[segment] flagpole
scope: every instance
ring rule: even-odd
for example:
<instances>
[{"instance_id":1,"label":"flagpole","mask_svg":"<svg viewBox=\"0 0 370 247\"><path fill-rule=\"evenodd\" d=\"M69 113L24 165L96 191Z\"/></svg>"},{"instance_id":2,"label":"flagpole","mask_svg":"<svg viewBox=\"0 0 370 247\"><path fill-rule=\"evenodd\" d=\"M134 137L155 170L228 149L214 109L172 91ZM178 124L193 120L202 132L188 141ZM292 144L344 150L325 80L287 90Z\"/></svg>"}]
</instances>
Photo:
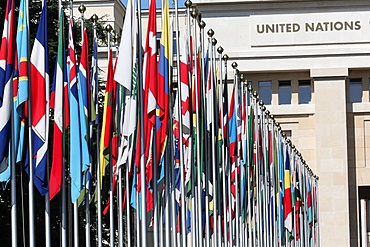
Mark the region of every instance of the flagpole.
<instances>
[{"instance_id":1,"label":"flagpole","mask_svg":"<svg viewBox=\"0 0 370 247\"><path fill-rule=\"evenodd\" d=\"M89 195L90 191L87 191L85 195L85 239L86 247L88 247L91 245L90 234L91 229L90 228L90 219L89 200ZM86 42L84 39L84 20L85 22L84 14L86 10L86 8L82 2L78 8L78 9L81 15L81 37L82 43ZM86 176L86 172L84 176L85 182L87 182ZM90 136L89 133L88 136ZM84 185L87 186L87 185L88 184Z\"/></svg>"},{"instance_id":2,"label":"flagpole","mask_svg":"<svg viewBox=\"0 0 370 247\"><path fill-rule=\"evenodd\" d=\"M110 177L109 178L110 184L109 201L110 199L109 210L109 219L110 225L109 229L110 235L110 246L114 246L114 238L115 234L114 227L114 214L113 210L114 210L113 206L114 202L113 195L113 191L112 180L114 175L113 174L113 168L112 164L113 160L112 154L110 154L109 164L110 174L109 172ZM110 53L111 47L111 34L113 27L109 24L108 24L105 29L107 33L108 39L107 46L108 44L108 58ZM112 153L112 144L110 144L110 153ZM107 68L110 69L112 68Z\"/></svg>"},{"instance_id":3,"label":"flagpole","mask_svg":"<svg viewBox=\"0 0 370 247\"><path fill-rule=\"evenodd\" d=\"M98 226L97 227L98 237L97 239L98 243L98 247L102 247L102 218L101 211L102 213L101 204L101 195L100 166L100 156L99 158L100 150L100 144L99 146L100 140L100 126L98 117L99 115L98 98L99 84L97 79L95 82L95 106L95 110L97 121L96 131L96 135L97 161L96 159L97 165L96 173L97 180L97 184L96 186L98 187L97 192L97 221ZM94 43L96 40L96 24L98 20L98 16L95 14L91 17L93 21L93 29L94 27L93 37ZM98 66L98 62L96 59L96 66Z\"/></svg>"},{"instance_id":4,"label":"flagpole","mask_svg":"<svg viewBox=\"0 0 370 247\"><path fill-rule=\"evenodd\" d=\"M184 168L185 170L184 161L183 136L182 106L182 92L181 83L180 58L180 43L179 39L180 35L179 27L178 6L178 0L174 0L175 4L175 21L176 43L176 52L177 70L178 92L178 96L179 100L178 101L179 129L180 135L179 139L180 161L180 172L181 176L180 181L181 205L180 204L181 210L181 243L183 247L187 246L187 241L186 224L185 191L185 187L184 189L185 184L184 177L185 179ZM181 55L186 56L186 53Z\"/></svg>"},{"instance_id":5,"label":"flagpole","mask_svg":"<svg viewBox=\"0 0 370 247\"><path fill-rule=\"evenodd\" d=\"M15 116L19 117L15 115L14 103L13 103L10 108L11 108L11 116L10 114L11 120L10 118L11 124L11 138L9 143L11 159L10 161L11 163L11 168L10 166L11 172L11 229L12 243L12 247L16 247L18 243L17 238L17 195L16 191L17 187L16 182L16 165L15 138L15 132L14 134L15 126ZM11 77L10 82L10 87L12 95L13 95L13 80ZM14 16L10 17L14 20ZM13 16L14 15L14 11L12 11ZM12 4L14 5L14 1ZM21 186L23 186L22 183ZM28 12L28 7L27 10Z\"/></svg>"},{"instance_id":6,"label":"flagpole","mask_svg":"<svg viewBox=\"0 0 370 247\"><path fill-rule=\"evenodd\" d=\"M198 54L196 32L196 25L198 14L197 10L193 9L191 13L194 22L193 27L194 37L193 41L195 62L194 61L195 87L195 103L196 113L196 143L197 149L196 153L197 161L196 160L197 166L197 199L198 201L197 206L198 234L198 242L197 246L203 246L204 242L203 241L202 224L203 226L202 219L202 207L201 203L202 199L202 186L201 182L202 178L201 173L201 164L200 141L200 129L199 116L198 116L200 108L199 102L198 81L198 62L199 64L198 58Z\"/></svg>"},{"instance_id":7,"label":"flagpole","mask_svg":"<svg viewBox=\"0 0 370 247\"><path fill-rule=\"evenodd\" d=\"M211 79L210 83L212 84L211 101L209 106L207 103L207 107L211 107L210 111L207 111L207 114L211 113L211 122L212 120L211 129L211 152L212 164L211 162L212 168L212 177L213 185L212 183L213 205L213 225L214 225L213 229L212 246L218 246L218 241L217 237L218 233L217 229L218 223L217 214L218 210L217 207L218 199L217 192L216 187L217 189L216 169L218 169L218 161L216 156L215 143L215 137L217 143L218 139L215 130L217 123L215 120L215 114L214 114L216 107L215 101L216 90L216 86L214 82L216 76L215 65L214 67L215 57L215 46L217 43L217 39L213 38L214 32L211 28L207 33L209 37L208 39L208 43L213 45L211 47L210 66Z\"/></svg>"},{"instance_id":8,"label":"flagpole","mask_svg":"<svg viewBox=\"0 0 370 247\"><path fill-rule=\"evenodd\" d=\"M28 103L29 104L28 111L28 129L29 139L28 143L29 149L28 155L29 153L29 181L28 185L29 189L29 246L31 247L35 247L35 236L34 231L35 233L34 224L34 202L33 198L34 193L34 189L33 185L34 181L34 174L32 148L32 113L31 108L32 102L31 91L31 87L28 87L28 96L29 94ZM26 1L27 7L27 16L29 16L29 1ZM29 78L31 78L30 62L29 64L28 62L28 68ZM30 57L30 49L28 49L28 57ZM30 34L30 29L28 29L28 37ZM29 19L27 19L28 25L29 27ZM28 42L28 45L30 45L30 42Z\"/></svg>"},{"instance_id":9,"label":"flagpole","mask_svg":"<svg viewBox=\"0 0 370 247\"><path fill-rule=\"evenodd\" d=\"M141 198L141 217L142 215L141 222L141 247L147 247L147 235L146 212L146 204L145 206L146 198L146 179L145 172L146 166L145 168L144 153L144 118L143 120L144 112L144 104L142 95L143 89L143 81L142 74L143 76L142 65L142 51L139 47L139 66L138 64L139 71L138 75L139 81L139 87L140 93L137 95L140 95L140 113L141 111L140 118L140 139L141 137L140 146L140 176L141 192L140 190ZM142 29L141 16L141 1L138 1L138 31L139 29L138 42L140 48L142 44L142 37L140 33Z\"/></svg>"},{"instance_id":10,"label":"flagpole","mask_svg":"<svg viewBox=\"0 0 370 247\"><path fill-rule=\"evenodd\" d=\"M200 58L201 60L200 65L200 69L201 81L204 81L204 87L202 84L200 88L203 96L203 101L200 102L200 105L203 109L203 113L204 121L200 128L204 128L205 133L204 134L205 138L208 135L207 130L207 113L208 115L207 109L206 98L205 100L206 91L205 89L207 84L206 80L204 76L206 72L205 70L204 47L204 29L206 25L204 21L200 20L200 14L198 14L199 19L200 35ZM204 159L200 163L204 162L204 168L202 164L202 169L199 169L199 171L204 170L204 176L205 198L205 232L206 230L205 243L206 247L210 247L210 224L209 219L210 221L209 210L209 175L208 168L209 170L208 161L208 144L206 140L203 144L204 146ZM200 175L203 177L203 174Z\"/></svg>"},{"instance_id":11,"label":"flagpole","mask_svg":"<svg viewBox=\"0 0 370 247\"><path fill-rule=\"evenodd\" d=\"M62 169L61 200L61 215L62 213L61 220L61 246L63 247L67 247L67 202L66 193L67 193L65 185L66 181L65 174L66 163L65 156L65 139L66 134L64 129L63 132L63 146L62 151L63 149L62 162ZM62 18L62 2L63 1L59 0L59 24L64 15ZM63 111L63 129L65 126L64 127L65 122L65 112ZM64 70L65 69L65 65L63 65ZM64 77L63 84L65 79Z\"/></svg>"},{"instance_id":12,"label":"flagpole","mask_svg":"<svg viewBox=\"0 0 370 247\"><path fill-rule=\"evenodd\" d=\"M220 176L222 171L223 174L222 167L222 157L221 155L221 160L218 160L217 165L217 169L218 177L217 186L218 186L216 190L218 200L216 202L218 205L218 212L216 216L217 218L217 243L220 246L222 246L222 228L221 223L222 225L221 213L222 215L221 208L221 197L220 193L221 181L224 179ZM218 57L218 62L217 59L217 55L215 58L215 64L219 63L218 64L219 68L218 75L218 81L216 77L216 84L218 84L218 110L216 113L216 117L218 124L220 124L222 120L222 107L222 75L223 77L222 70L222 54L224 50L220 45L217 49ZM219 142L219 137L220 133L217 132L216 137L217 142ZM218 126L218 130L216 131L221 131L222 133L222 124ZM218 150L217 153L218 157L220 157L219 154L220 150ZM220 163L221 161L221 171L220 173ZM221 143L221 151L223 147ZM217 116L217 114L221 114Z\"/></svg>"}]
</instances>

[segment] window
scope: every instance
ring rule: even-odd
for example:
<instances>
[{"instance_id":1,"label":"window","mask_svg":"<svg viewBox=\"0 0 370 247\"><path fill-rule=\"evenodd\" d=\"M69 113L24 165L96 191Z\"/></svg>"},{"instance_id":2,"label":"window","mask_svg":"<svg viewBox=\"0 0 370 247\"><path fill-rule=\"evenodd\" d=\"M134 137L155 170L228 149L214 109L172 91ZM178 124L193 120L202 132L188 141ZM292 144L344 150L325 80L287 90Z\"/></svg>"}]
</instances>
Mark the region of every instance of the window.
<instances>
[{"instance_id":1,"label":"window","mask_svg":"<svg viewBox=\"0 0 370 247\"><path fill-rule=\"evenodd\" d=\"M260 81L259 84L259 94L260 98L265 104L270 105L271 103L272 96L271 81Z\"/></svg>"},{"instance_id":2,"label":"window","mask_svg":"<svg viewBox=\"0 0 370 247\"><path fill-rule=\"evenodd\" d=\"M299 104L309 104L311 101L311 81L309 80L300 80L299 83L299 93L298 91L299 97Z\"/></svg>"},{"instance_id":3,"label":"window","mask_svg":"<svg viewBox=\"0 0 370 247\"><path fill-rule=\"evenodd\" d=\"M280 105L291 104L291 82L289 81L279 81L279 103Z\"/></svg>"},{"instance_id":4,"label":"window","mask_svg":"<svg viewBox=\"0 0 370 247\"><path fill-rule=\"evenodd\" d=\"M350 79L349 95L350 99L350 103L361 102L362 102L362 80L360 79Z\"/></svg>"}]
</instances>

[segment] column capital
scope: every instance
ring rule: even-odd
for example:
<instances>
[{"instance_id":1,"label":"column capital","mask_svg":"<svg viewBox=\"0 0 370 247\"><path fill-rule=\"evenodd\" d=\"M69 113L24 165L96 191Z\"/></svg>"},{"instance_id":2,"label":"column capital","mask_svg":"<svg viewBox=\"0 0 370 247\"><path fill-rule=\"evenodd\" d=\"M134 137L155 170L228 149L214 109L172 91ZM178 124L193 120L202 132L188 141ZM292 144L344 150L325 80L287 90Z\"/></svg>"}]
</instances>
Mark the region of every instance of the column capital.
<instances>
[{"instance_id":1,"label":"column capital","mask_svg":"<svg viewBox=\"0 0 370 247\"><path fill-rule=\"evenodd\" d=\"M327 78L344 77L348 77L349 71L348 73L348 68L318 68L316 69L311 69L310 72L310 76L313 78Z\"/></svg>"}]
</instances>

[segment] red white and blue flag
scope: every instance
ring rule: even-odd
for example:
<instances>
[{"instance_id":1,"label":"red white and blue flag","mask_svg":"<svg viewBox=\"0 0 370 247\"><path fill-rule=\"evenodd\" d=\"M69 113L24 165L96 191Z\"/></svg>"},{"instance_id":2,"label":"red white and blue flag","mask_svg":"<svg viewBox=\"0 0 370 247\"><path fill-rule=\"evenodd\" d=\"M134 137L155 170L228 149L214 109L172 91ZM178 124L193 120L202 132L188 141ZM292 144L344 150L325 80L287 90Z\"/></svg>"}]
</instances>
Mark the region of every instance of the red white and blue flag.
<instances>
[{"instance_id":1,"label":"red white and blue flag","mask_svg":"<svg viewBox=\"0 0 370 247\"><path fill-rule=\"evenodd\" d=\"M0 125L0 182L7 182L10 178L10 168L8 160L8 156L10 132L10 121L12 102L13 92L12 94L11 82L13 75L13 67L15 54L14 53L15 48L14 21L14 0L8 0L6 10L3 33L1 42L0 55Z\"/></svg>"},{"instance_id":2,"label":"red white and blue flag","mask_svg":"<svg viewBox=\"0 0 370 247\"><path fill-rule=\"evenodd\" d=\"M48 61L48 52L47 19L47 6L45 0L42 12L39 26L37 32L36 37L31 55L31 94L32 100L31 104L32 124L32 156L33 158L31 163L34 168L34 182L41 195L45 195L48 190L48 185L46 169L47 167L48 143L48 135L47 131L48 125L48 121L47 106L49 98L48 94L49 88Z\"/></svg>"}]
</instances>

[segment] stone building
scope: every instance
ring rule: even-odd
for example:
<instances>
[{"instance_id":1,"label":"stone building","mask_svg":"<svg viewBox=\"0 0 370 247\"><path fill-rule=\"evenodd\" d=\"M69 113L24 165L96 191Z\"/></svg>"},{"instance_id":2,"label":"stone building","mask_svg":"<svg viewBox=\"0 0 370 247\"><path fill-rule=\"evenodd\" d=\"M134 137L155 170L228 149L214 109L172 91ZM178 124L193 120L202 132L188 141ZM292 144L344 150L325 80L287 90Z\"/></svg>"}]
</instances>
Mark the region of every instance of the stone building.
<instances>
[{"instance_id":1,"label":"stone building","mask_svg":"<svg viewBox=\"0 0 370 247\"><path fill-rule=\"evenodd\" d=\"M230 61L236 61L239 65L238 69L245 74L247 79L259 93L261 98L303 155L307 163L320 178L319 187L320 227L321 246L367 246L369 224L367 219L370 177L370 105L369 101L370 53L370 2L365 0L344 1L340 0L307 1L279 0L234 0L230 1L216 0L194 0L208 27L212 27L219 42L230 57Z\"/></svg>"}]
</instances>

